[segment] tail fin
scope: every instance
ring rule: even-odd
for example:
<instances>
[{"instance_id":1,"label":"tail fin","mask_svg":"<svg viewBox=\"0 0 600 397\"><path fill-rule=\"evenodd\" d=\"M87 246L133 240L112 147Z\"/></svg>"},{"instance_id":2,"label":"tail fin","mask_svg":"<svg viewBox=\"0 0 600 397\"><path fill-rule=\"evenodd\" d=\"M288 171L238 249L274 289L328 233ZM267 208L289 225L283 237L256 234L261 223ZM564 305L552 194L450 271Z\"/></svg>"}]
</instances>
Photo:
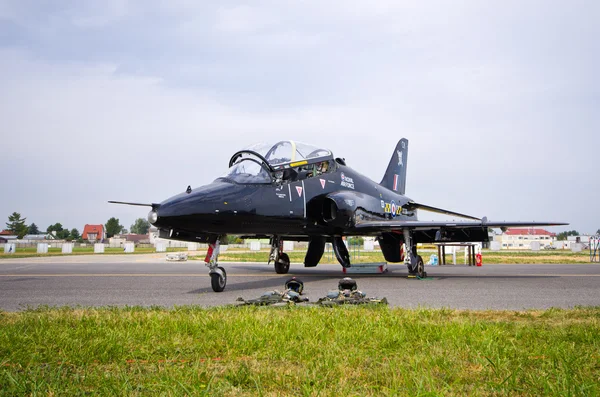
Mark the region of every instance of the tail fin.
<instances>
[{"instance_id":1,"label":"tail fin","mask_svg":"<svg viewBox=\"0 0 600 397\"><path fill-rule=\"evenodd\" d=\"M382 186L403 195L405 194L406 180L406 171L408 147L408 140L403 137L398 143L390 161L385 174L380 184Z\"/></svg>"}]
</instances>

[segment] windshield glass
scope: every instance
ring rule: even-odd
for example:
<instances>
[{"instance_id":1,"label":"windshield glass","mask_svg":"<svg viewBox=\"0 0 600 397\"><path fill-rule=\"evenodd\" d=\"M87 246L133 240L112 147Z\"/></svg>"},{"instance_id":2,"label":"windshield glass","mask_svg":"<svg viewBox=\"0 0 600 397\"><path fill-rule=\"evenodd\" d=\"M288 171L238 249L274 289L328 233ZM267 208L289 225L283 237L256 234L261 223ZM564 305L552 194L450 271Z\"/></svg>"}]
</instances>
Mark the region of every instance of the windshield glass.
<instances>
[{"instance_id":1,"label":"windshield glass","mask_svg":"<svg viewBox=\"0 0 600 397\"><path fill-rule=\"evenodd\" d=\"M314 162L322 161L324 157L332 158L332 153L328 150L302 143L293 141L281 141L274 144L259 143L250 146L234 154L230 161L233 164L224 177L237 183L252 184L265 184L270 183L280 178L276 175L271 175L271 171L285 168L291 171L291 167L301 166L314 159ZM294 164L299 162L303 162L300 164Z\"/></svg>"},{"instance_id":2,"label":"windshield glass","mask_svg":"<svg viewBox=\"0 0 600 397\"><path fill-rule=\"evenodd\" d=\"M330 151L325 149L299 142L293 141L281 141L274 144L260 143L247 147L246 150L251 150L263 156L268 161L271 166L322 157L331 155Z\"/></svg>"},{"instance_id":3,"label":"windshield glass","mask_svg":"<svg viewBox=\"0 0 600 397\"><path fill-rule=\"evenodd\" d=\"M242 158L231 167L229 169L224 177L238 183L247 184L267 184L271 183L271 178L269 173L258 163L248 158Z\"/></svg>"}]
</instances>

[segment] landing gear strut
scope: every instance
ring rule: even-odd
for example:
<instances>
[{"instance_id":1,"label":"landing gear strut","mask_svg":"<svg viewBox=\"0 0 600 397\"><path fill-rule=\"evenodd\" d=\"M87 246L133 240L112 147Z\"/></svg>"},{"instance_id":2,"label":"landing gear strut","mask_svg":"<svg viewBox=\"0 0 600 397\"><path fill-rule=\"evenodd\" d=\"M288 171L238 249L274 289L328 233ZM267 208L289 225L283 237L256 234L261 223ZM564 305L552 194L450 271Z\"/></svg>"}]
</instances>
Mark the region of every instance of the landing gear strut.
<instances>
[{"instance_id":1,"label":"landing gear strut","mask_svg":"<svg viewBox=\"0 0 600 397\"><path fill-rule=\"evenodd\" d=\"M409 229L404 229L403 233L406 247L405 262L407 265L409 271L409 275L413 275L419 278L423 278L427 277L427 273L425 271L424 264L423 260L421 256L417 254L417 249L416 245L413 245L411 233Z\"/></svg>"},{"instance_id":2,"label":"landing gear strut","mask_svg":"<svg viewBox=\"0 0 600 397\"><path fill-rule=\"evenodd\" d=\"M283 240L276 236L271 238L271 249L268 264L273 260L274 264L275 270L277 274L284 274L288 273L290 266L290 260L288 255L283 252Z\"/></svg>"},{"instance_id":3,"label":"landing gear strut","mask_svg":"<svg viewBox=\"0 0 600 397\"><path fill-rule=\"evenodd\" d=\"M209 269L209 274L211 278L211 285L214 292L222 292L225 288L227 281L227 277L226 272L224 268L219 266L218 265L217 261L220 249L220 240L218 236L214 241L210 243L205 260L205 264Z\"/></svg>"}]
</instances>

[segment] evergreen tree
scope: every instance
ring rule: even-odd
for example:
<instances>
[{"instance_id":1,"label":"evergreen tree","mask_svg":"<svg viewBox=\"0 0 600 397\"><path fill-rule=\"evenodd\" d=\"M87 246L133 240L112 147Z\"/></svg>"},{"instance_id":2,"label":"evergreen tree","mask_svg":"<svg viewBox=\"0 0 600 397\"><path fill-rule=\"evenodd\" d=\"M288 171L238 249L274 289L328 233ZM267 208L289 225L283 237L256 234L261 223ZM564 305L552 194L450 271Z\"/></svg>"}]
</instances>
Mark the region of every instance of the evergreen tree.
<instances>
[{"instance_id":1,"label":"evergreen tree","mask_svg":"<svg viewBox=\"0 0 600 397\"><path fill-rule=\"evenodd\" d=\"M12 234L17 235L18 239L21 239L27 234L28 228L25 224L26 218L21 218L21 214L16 212L12 212L14 213L8 217L9 221L10 222L6 222L7 228Z\"/></svg>"},{"instance_id":2,"label":"evergreen tree","mask_svg":"<svg viewBox=\"0 0 600 397\"><path fill-rule=\"evenodd\" d=\"M73 228L70 233L70 237L74 240L76 240L80 239L81 236L79 230L75 228Z\"/></svg>"},{"instance_id":3,"label":"evergreen tree","mask_svg":"<svg viewBox=\"0 0 600 397\"><path fill-rule=\"evenodd\" d=\"M40 233L40 232L36 224L34 223L33 223L29 226L28 230L28 234L32 234L35 235Z\"/></svg>"}]
</instances>

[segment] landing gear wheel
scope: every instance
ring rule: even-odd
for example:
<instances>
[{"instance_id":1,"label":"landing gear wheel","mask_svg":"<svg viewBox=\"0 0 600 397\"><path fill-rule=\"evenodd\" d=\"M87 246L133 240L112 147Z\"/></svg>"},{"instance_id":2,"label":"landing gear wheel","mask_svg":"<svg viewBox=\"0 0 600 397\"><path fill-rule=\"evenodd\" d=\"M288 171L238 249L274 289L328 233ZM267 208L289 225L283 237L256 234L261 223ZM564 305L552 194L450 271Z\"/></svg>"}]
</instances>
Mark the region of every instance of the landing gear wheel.
<instances>
[{"instance_id":1,"label":"landing gear wheel","mask_svg":"<svg viewBox=\"0 0 600 397\"><path fill-rule=\"evenodd\" d=\"M290 266L290 261L289 256L285 253L281 253L279 256L278 260L274 263L276 273L279 274L287 274L289 270Z\"/></svg>"},{"instance_id":2,"label":"landing gear wheel","mask_svg":"<svg viewBox=\"0 0 600 397\"><path fill-rule=\"evenodd\" d=\"M211 281L211 285L214 292L222 292L225 288L227 280L226 270L222 267L218 267L218 268L222 273L223 275L220 274L215 272L216 273L210 273Z\"/></svg>"},{"instance_id":3,"label":"landing gear wheel","mask_svg":"<svg viewBox=\"0 0 600 397\"><path fill-rule=\"evenodd\" d=\"M422 258L419 254L419 256L417 256L416 273L416 276L420 278L424 278L427 277L427 274L424 269L424 263Z\"/></svg>"}]
</instances>

